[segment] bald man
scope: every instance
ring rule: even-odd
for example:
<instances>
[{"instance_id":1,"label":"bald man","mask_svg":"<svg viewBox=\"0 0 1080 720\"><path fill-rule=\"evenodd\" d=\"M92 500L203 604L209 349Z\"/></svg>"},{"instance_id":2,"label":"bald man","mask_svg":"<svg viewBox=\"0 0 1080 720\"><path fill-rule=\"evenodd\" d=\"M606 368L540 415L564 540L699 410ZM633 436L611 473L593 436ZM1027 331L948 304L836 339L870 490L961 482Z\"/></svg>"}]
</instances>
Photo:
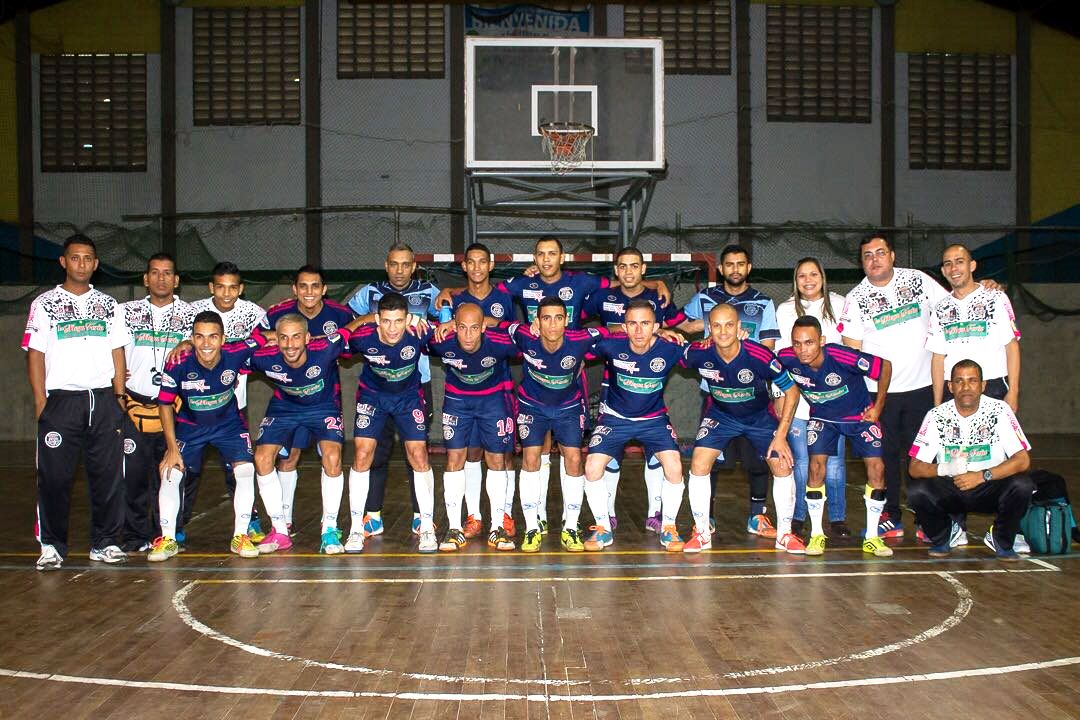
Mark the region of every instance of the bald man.
<instances>
[{"instance_id":1,"label":"bald man","mask_svg":"<svg viewBox=\"0 0 1080 720\"><path fill-rule=\"evenodd\" d=\"M502 525L509 468L504 454L514 448L514 421L510 396L513 387L508 360L517 357L519 352L506 331L494 329L484 330L484 313L478 304L466 303L458 306L450 327L440 326L430 346L430 355L441 358L446 374L442 421L447 460L444 476L444 495L448 518L448 531L438 547L443 552L454 552L465 546L466 539L462 530L461 507L465 489L464 467L469 446L477 444L483 448L487 469L486 486L490 505L488 545L497 550L515 550L516 544ZM421 511L421 536L431 525L430 504L417 490Z\"/></svg>"}]
</instances>

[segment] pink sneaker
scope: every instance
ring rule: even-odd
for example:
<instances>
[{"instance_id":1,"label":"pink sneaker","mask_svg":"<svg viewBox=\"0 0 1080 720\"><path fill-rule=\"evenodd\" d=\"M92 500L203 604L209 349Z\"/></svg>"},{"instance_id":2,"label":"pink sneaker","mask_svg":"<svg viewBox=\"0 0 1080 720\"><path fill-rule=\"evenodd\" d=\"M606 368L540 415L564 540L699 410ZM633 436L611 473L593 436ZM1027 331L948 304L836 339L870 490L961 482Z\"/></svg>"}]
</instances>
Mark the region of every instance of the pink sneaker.
<instances>
[{"instance_id":1,"label":"pink sneaker","mask_svg":"<svg viewBox=\"0 0 1080 720\"><path fill-rule=\"evenodd\" d=\"M269 554L281 550L289 550L292 546L292 542L288 535L280 533L274 528L266 536L257 546L260 554Z\"/></svg>"}]
</instances>

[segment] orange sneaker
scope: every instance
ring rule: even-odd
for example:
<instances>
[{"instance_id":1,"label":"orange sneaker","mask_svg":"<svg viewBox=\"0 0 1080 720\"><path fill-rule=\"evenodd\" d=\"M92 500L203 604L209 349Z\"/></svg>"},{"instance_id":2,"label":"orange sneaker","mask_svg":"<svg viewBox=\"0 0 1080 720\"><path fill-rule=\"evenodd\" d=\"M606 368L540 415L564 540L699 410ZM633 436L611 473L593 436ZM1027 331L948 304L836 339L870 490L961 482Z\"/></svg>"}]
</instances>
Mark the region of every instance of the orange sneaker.
<instances>
[{"instance_id":1,"label":"orange sneaker","mask_svg":"<svg viewBox=\"0 0 1080 720\"><path fill-rule=\"evenodd\" d=\"M467 517L462 529L465 539L471 539L477 537L483 533L483 527L481 521L471 514L467 516Z\"/></svg>"},{"instance_id":2,"label":"orange sneaker","mask_svg":"<svg viewBox=\"0 0 1080 720\"><path fill-rule=\"evenodd\" d=\"M514 520L511 515L504 513L503 518L503 527L509 537L512 538L516 538L516 525Z\"/></svg>"},{"instance_id":3,"label":"orange sneaker","mask_svg":"<svg viewBox=\"0 0 1080 720\"><path fill-rule=\"evenodd\" d=\"M767 515L763 514L760 514L749 517L747 525L747 533L766 538L777 538L776 528L772 524Z\"/></svg>"},{"instance_id":4,"label":"orange sneaker","mask_svg":"<svg viewBox=\"0 0 1080 720\"><path fill-rule=\"evenodd\" d=\"M700 532L694 526L692 537L685 544L683 548L683 552L688 553L697 553L704 550L708 550L712 548L712 540L710 531Z\"/></svg>"},{"instance_id":5,"label":"orange sneaker","mask_svg":"<svg viewBox=\"0 0 1080 720\"><path fill-rule=\"evenodd\" d=\"M797 536L791 533L787 533L776 541L775 546L776 550L783 550L790 554L796 554L801 555L806 553L806 547L802 540Z\"/></svg>"}]
</instances>

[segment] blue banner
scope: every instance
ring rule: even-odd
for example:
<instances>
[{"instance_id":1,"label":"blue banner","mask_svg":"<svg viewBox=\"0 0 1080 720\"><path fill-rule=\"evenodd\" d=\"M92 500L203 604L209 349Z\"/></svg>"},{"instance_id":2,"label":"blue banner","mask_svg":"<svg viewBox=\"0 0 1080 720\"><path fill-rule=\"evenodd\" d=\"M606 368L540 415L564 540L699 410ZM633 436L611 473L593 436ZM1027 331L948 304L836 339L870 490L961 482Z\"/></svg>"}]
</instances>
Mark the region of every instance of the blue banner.
<instances>
[{"instance_id":1,"label":"blue banner","mask_svg":"<svg viewBox=\"0 0 1080 720\"><path fill-rule=\"evenodd\" d=\"M497 7L465 6L465 34L491 36L540 37L564 37L589 36L591 29L591 19L589 10L577 11L560 11L532 5L523 4Z\"/></svg>"}]
</instances>

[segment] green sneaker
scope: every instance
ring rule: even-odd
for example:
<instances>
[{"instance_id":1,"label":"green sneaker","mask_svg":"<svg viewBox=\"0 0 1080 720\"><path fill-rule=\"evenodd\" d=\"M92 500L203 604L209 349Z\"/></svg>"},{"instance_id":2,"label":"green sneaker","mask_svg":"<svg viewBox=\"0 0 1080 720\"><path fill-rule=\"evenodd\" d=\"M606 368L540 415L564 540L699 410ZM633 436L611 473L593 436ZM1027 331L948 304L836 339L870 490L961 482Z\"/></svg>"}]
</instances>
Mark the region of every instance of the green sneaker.
<instances>
[{"instance_id":1,"label":"green sneaker","mask_svg":"<svg viewBox=\"0 0 1080 720\"><path fill-rule=\"evenodd\" d=\"M179 548L175 538L158 537L153 542L147 557L148 562L159 562L164 561L178 554Z\"/></svg>"},{"instance_id":2,"label":"green sneaker","mask_svg":"<svg viewBox=\"0 0 1080 720\"><path fill-rule=\"evenodd\" d=\"M805 552L806 556L820 556L824 554L826 543L826 536L822 535L816 535L811 537L806 547Z\"/></svg>"},{"instance_id":3,"label":"green sneaker","mask_svg":"<svg viewBox=\"0 0 1080 720\"><path fill-rule=\"evenodd\" d=\"M885 545L881 537L875 536L864 540L862 547L864 553L872 554L877 557L890 557L894 554L892 549Z\"/></svg>"},{"instance_id":4,"label":"green sneaker","mask_svg":"<svg viewBox=\"0 0 1080 720\"><path fill-rule=\"evenodd\" d=\"M344 547L341 543L341 535L336 528L330 527L321 536L320 553L331 555L344 553Z\"/></svg>"},{"instance_id":5,"label":"green sneaker","mask_svg":"<svg viewBox=\"0 0 1080 720\"><path fill-rule=\"evenodd\" d=\"M569 552L584 552L584 545L576 528L563 529L561 533L561 544L563 549Z\"/></svg>"},{"instance_id":6,"label":"green sneaker","mask_svg":"<svg viewBox=\"0 0 1080 720\"><path fill-rule=\"evenodd\" d=\"M538 521L539 525L539 530L541 534L546 536L549 532L549 522L545 519L541 519Z\"/></svg>"},{"instance_id":7,"label":"green sneaker","mask_svg":"<svg viewBox=\"0 0 1080 720\"><path fill-rule=\"evenodd\" d=\"M542 539L541 531L537 529L538 530L528 530L525 535L521 545L521 551L523 552L532 553L537 552L541 549Z\"/></svg>"}]
</instances>

